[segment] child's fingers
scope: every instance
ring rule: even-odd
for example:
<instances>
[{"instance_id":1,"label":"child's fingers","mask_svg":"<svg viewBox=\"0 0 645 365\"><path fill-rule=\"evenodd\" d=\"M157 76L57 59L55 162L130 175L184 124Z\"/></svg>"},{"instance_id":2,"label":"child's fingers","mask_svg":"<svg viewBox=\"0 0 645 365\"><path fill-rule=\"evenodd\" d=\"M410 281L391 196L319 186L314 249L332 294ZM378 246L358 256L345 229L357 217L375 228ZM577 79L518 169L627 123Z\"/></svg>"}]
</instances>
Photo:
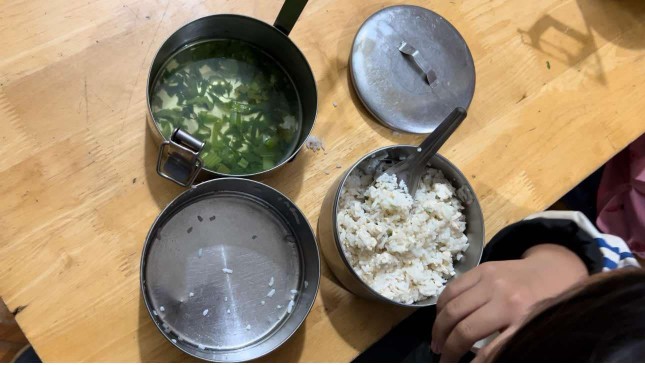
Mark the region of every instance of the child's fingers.
<instances>
[{"instance_id":1,"label":"child's fingers","mask_svg":"<svg viewBox=\"0 0 645 365\"><path fill-rule=\"evenodd\" d=\"M491 291L482 283L479 284L463 292L458 296L446 304L438 313L432 329L432 350L437 353L441 353L442 346L450 334L458 323L481 307L488 303L491 297Z\"/></svg>"},{"instance_id":2,"label":"child's fingers","mask_svg":"<svg viewBox=\"0 0 645 365\"><path fill-rule=\"evenodd\" d=\"M458 323L451 332L443 346L441 353L441 362L456 362L469 350L470 350L475 342L486 337L503 328L504 319L498 308L494 308L494 304L489 302Z\"/></svg>"},{"instance_id":3,"label":"child's fingers","mask_svg":"<svg viewBox=\"0 0 645 365\"><path fill-rule=\"evenodd\" d=\"M439 297L436 306L437 312L441 311L448 302L465 291L476 285L481 279L481 265L471 270L452 279L448 284Z\"/></svg>"}]
</instances>

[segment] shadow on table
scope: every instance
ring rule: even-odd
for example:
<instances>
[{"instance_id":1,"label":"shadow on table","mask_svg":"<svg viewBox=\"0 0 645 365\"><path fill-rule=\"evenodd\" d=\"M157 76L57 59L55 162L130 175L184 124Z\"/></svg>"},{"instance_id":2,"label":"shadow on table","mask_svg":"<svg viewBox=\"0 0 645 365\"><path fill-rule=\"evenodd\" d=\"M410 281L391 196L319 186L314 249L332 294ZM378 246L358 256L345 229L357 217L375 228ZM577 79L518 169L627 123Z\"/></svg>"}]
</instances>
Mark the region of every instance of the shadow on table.
<instances>
[{"instance_id":1,"label":"shadow on table","mask_svg":"<svg viewBox=\"0 0 645 365\"><path fill-rule=\"evenodd\" d=\"M578 0L578 6L584 21L585 29L581 31L569 26L566 22L555 18L548 14L544 15L529 28L525 30L517 29L524 43L529 45L550 57L569 66L575 66L593 55L593 62L589 65L596 70L591 71L597 82L606 86L607 82L601 58L597 53L598 48L594 35L595 31L610 42L624 48L637 49L645 47L645 36L616 36L616 29L623 29L627 28L633 31L639 28L644 29L643 22L645 15L645 2L638 0L616 1L594 0ZM551 29L561 34L554 43L548 33Z\"/></svg>"},{"instance_id":2,"label":"shadow on table","mask_svg":"<svg viewBox=\"0 0 645 365\"><path fill-rule=\"evenodd\" d=\"M630 49L641 49L645 48L645 37L643 34L645 31L645 3L641 0L615 0L611 1L601 0L577 0L578 5L587 25L604 38L620 47ZM614 27L623 28L640 28L640 36L632 37L615 36L610 32ZM594 10L598 7L599 11Z\"/></svg>"}]
</instances>

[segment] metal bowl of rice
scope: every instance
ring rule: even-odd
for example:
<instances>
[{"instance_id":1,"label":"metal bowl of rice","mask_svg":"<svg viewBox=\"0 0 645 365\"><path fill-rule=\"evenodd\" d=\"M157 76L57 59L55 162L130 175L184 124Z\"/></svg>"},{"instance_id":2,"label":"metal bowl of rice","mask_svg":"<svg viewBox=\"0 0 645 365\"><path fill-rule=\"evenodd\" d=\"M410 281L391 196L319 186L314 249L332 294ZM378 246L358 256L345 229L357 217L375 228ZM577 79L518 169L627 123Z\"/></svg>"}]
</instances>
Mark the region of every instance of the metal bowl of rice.
<instances>
[{"instance_id":1,"label":"metal bowl of rice","mask_svg":"<svg viewBox=\"0 0 645 365\"><path fill-rule=\"evenodd\" d=\"M438 153L432 160L427 172L420 182L415 198L407 194L407 187L399 185L391 175L377 173L416 152L416 146L397 145L378 149L364 156L335 181L324 199L318 225L318 238L324 256L329 266L342 285L358 296L408 307L422 307L436 304L437 298L450 279L479 265L483 249L484 239L483 213L472 187L459 169Z\"/></svg>"}]
</instances>

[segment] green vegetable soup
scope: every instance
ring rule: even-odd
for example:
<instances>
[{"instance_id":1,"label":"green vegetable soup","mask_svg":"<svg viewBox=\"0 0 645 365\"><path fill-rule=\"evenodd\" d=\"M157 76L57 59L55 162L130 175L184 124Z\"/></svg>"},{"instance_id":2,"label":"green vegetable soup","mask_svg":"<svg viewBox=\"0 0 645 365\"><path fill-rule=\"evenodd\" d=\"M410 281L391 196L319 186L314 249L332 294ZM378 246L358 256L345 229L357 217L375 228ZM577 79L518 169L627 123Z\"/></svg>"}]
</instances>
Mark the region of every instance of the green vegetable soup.
<instances>
[{"instance_id":1,"label":"green vegetable soup","mask_svg":"<svg viewBox=\"0 0 645 365\"><path fill-rule=\"evenodd\" d=\"M222 173L240 175L256 173L272 168L290 156L296 148L300 136L301 118L300 104L297 93L291 80L281 67L265 53L245 42L232 40L210 40L191 45L179 51L170 58L161 69L153 86L151 107L154 118L165 138L169 139L174 128L180 128L204 142L205 146L200 155L206 168Z\"/></svg>"}]
</instances>

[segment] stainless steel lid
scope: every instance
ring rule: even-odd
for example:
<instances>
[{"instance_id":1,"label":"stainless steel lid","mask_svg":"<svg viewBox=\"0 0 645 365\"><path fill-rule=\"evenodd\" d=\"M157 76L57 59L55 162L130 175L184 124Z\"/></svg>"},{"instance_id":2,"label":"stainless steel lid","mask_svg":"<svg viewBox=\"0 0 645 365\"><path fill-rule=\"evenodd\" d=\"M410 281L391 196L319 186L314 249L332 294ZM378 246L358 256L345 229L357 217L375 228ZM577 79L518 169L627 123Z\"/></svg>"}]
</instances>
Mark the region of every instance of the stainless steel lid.
<instances>
[{"instance_id":1,"label":"stainless steel lid","mask_svg":"<svg viewBox=\"0 0 645 365\"><path fill-rule=\"evenodd\" d=\"M456 107L468 108L473 97L475 84L475 72L472 56L464 40L457 30L441 16L427 9L415 6L402 5L385 8L370 16L360 28L354 40L350 61L351 74L356 91L365 106L377 119L390 128L412 133L429 133Z\"/></svg>"},{"instance_id":2,"label":"stainless steel lid","mask_svg":"<svg viewBox=\"0 0 645 365\"><path fill-rule=\"evenodd\" d=\"M230 178L210 181L198 185L183 193L162 212L149 232L142 259L142 287L146 304L155 322L168 340L184 351L194 356L211 361L246 361L262 356L276 348L292 335L306 317L315 299L319 280L319 257L313 232L305 217L286 197L266 185L250 180Z\"/></svg>"}]
</instances>

